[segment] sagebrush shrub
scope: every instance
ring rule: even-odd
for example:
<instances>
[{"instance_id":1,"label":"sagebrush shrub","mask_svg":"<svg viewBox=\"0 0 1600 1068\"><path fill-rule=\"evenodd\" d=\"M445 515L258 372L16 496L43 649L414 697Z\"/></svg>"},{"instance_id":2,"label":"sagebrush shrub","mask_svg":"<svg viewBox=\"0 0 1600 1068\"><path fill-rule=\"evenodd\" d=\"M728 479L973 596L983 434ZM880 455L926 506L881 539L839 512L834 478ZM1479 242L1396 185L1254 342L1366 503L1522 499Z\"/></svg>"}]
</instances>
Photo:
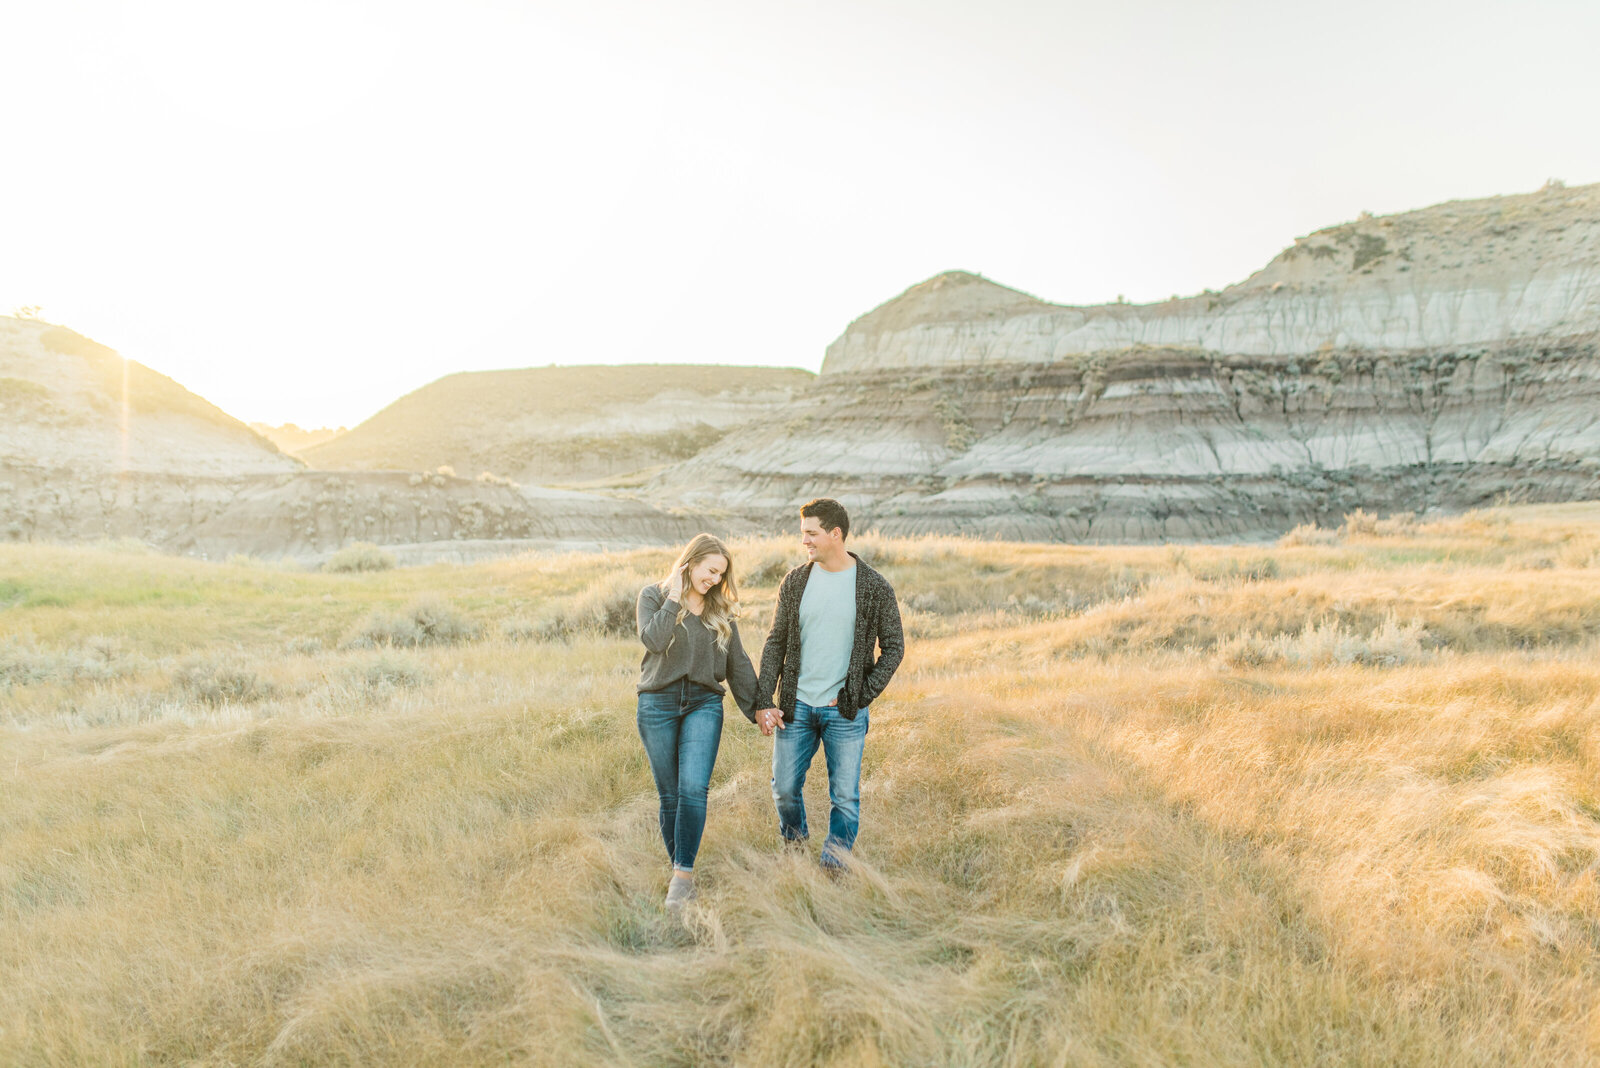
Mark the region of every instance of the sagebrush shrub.
<instances>
[{"instance_id":1,"label":"sagebrush shrub","mask_svg":"<svg viewBox=\"0 0 1600 1068\"><path fill-rule=\"evenodd\" d=\"M1381 536L1409 536L1418 532L1419 524L1414 512L1407 511L1395 513L1383 519L1376 521L1374 528L1375 533Z\"/></svg>"},{"instance_id":2,"label":"sagebrush shrub","mask_svg":"<svg viewBox=\"0 0 1600 1068\"><path fill-rule=\"evenodd\" d=\"M262 700L273 695L275 689L269 681L264 680L254 671L244 666L225 661L197 660L182 665L173 675L172 686L182 695L214 707L229 704L245 704Z\"/></svg>"},{"instance_id":3,"label":"sagebrush shrub","mask_svg":"<svg viewBox=\"0 0 1600 1068\"><path fill-rule=\"evenodd\" d=\"M455 644L476 639L481 633L481 625L462 616L447 604L431 599L422 599L398 613L375 611L344 643L349 648L412 647Z\"/></svg>"},{"instance_id":4,"label":"sagebrush shrub","mask_svg":"<svg viewBox=\"0 0 1600 1068\"><path fill-rule=\"evenodd\" d=\"M770 552L752 556L748 561L742 558L736 560L736 579L742 587L747 585L753 588L773 586L777 585L797 563L792 553Z\"/></svg>"},{"instance_id":5,"label":"sagebrush shrub","mask_svg":"<svg viewBox=\"0 0 1600 1068\"><path fill-rule=\"evenodd\" d=\"M484 484L501 486L515 489L519 486L514 480L488 471L483 471L477 477L476 481Z\"/></svg>"},{"instance_id":6,"label":"sagebrush shrub","mask_svg":"<svg viewBox=\"0 0 1600 1068\"><path fill-rule=\"evenodd\" d=\"M508 641L519 642L538 639L541 635L541 625L538 621L517 617L501 621L500 628L502 637Z\"/></svg>"},{"instance_id":7,"label":"sagebrush shrub","mask_svg":"<svg viewBox=\"0 0 1600 1068\"><path fill-rule=\"evenodd\" d=\"M550 606L523 634L546 640L564 638L585 634L625 637L635 636L637 628L637 603L640 592L651 580L635 571L624 571L594 579L584 590L564 601Z\"/></svg>"},{"instance_id":8,"label":"sagebrush shrub","mask_svg":"<svg viewBox=\"0 0 1600 1068\"><path fill-rule=\"evenodd\" d=\"M54 682L67 683L105 681L133 674L141 667L141 659L127 655L118 639L93 634L76 646L65 650L50 650L13 637L0 642L0 687Z\"/></svg>"},{"instance_id":9,"label":"sagebrush shrub","mask_svg":"<svg viewBox=\"0 0 1600 1068\"><path fill-rule=\"evenodd\" d=\"M1282 547L1313 546L1332 546L1338 544L1340 539L1340 531L1320 527L1315 524L1300 524L1278 539L1277 546Z\"/></svg>"},{"instance_id":10,"label":"sagebrush shrub","mask_svg":"<svg viewBox=\"0 0 1600 1068\"><path fill-rule=\"evenodd\" d=\"M1228 558L1213 564L1203 565L1194 569L1193 574L1198 580L1210 582L1226 582L1231 581L1246 582L1271 580L1281 577L1281 571L1276 558L1269 556L1261 556L1243 561L1233 558Z\"/></svg>"},{"instance_id":11,"label":"sagebrush shrub","mask_svg":"<svg viewBox=\"0 0 1600 1068\"><path fill-rule=\"evenodd\" d=\"M374 544L366 542L356 542L337 551L332 555L324 566L324 570L334 572L371 572L387 570L395 567L397 562L395 556Z\"/></svg>"},{"instance_id":12,"label":"sagebrush shrub","mask_svg":"<svg viewBox=\"0 0 1600 1068\"><path fill-rule=\"evenodd\" d=\"M1348 629L1338 620L1326 620L1307 623L1299 633L1264 636L1256 632L1243 633L1218 644L1218 654L1226 663L1242 667L1288 666L1293 667L1318 667L1355 664L1368 666L1389 667L1426 661L1432 656L1424 643L1426 631L1421 622L1414 620L1402 623L1391 612L1377 628L1365 635Z\"/></svg>"},{"instance_id":13,"label":"sagebrush shrub","mask_svg":"<svg viewBox=\"0 0 1600 1068\"><path fill-rule=\"evenodd\" d=\"M350 669L350 676L355 683L366 690L380 692L396 689L416 689L427 681L427 673L421 665L411 658L385 652L370 661Z\"/></svg>"},{"instance_id":14,"label":"sagebrush shrub","mask_svg":"<svg viewBox=\"0 0 1600 1068\"><path fill-rule=\"evenodd\" d=\"M1372 535L1377 533L1378 517L1359 508L1346 514L1339 532L1346 537L1361 535Z\"/></svg>"}]
</instances>

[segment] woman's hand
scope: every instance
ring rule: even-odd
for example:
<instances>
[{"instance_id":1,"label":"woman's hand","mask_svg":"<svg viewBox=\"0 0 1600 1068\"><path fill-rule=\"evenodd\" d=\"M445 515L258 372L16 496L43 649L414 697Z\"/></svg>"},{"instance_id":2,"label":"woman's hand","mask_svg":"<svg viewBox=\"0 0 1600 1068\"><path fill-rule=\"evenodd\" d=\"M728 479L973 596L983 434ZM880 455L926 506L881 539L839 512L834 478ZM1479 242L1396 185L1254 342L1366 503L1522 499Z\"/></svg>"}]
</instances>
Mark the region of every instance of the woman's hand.
<instances>
[{"instance_id":1,"label":"woman's hand","mask_svg":"<svg viewBox=\"0 0 1600 1068\"><path fill-rule=\"evenodd\" d=\"M684 571L678 568L673 573L666 592L667 599L682 604L686 584Z\"/></svg>"},{"instance_id":2,"label":"woman's hand","mask_svg":"<svg viewBox=\"0 0 1600 1068\"><path fill-rule=\"evenodd\" d=\"M775 730L781 730L785 729L781 710L774 708L767 708L756 711L756 723L764 736L772 736Z\"/></svg>"}]
</instances>

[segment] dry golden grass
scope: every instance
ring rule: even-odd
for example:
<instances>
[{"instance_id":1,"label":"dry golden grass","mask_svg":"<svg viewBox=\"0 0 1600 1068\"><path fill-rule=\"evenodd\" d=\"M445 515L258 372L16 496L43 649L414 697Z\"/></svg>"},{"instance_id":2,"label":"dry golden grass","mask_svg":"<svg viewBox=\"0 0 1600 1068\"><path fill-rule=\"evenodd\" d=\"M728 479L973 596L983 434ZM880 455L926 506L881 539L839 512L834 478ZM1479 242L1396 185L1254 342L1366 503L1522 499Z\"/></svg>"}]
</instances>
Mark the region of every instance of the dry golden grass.
<instances>
[{"instance_id":1,"label":"dry golden grass","mask_svg":"<svg viewBox=\"0 0 1600 1068\"><path fill-rule=\"evenodd\" d=\"M333 576L88 549L0 548L0 1064L145 1064L1552 1064L1600 1062L1600 508L1578 506L1492 512L1439 523L1299 538L1281 547L1106 548L860 539L900 590L912 636L906 666L872 713L856 874L836 884L775 847L767 742L730 708L699 868L703 897L678 924L660 909L667 869L654 828L654 796L633 723L634 642L605 632L616 575L654 575L669 552L520 559L476 566ZM460 617L459 640L400 649L359 647L366 622L430 599ZM753 653L792 545L741 542ZM826 810L820 761L808 790L816 815Z\"/></svg>"}]
</instances>

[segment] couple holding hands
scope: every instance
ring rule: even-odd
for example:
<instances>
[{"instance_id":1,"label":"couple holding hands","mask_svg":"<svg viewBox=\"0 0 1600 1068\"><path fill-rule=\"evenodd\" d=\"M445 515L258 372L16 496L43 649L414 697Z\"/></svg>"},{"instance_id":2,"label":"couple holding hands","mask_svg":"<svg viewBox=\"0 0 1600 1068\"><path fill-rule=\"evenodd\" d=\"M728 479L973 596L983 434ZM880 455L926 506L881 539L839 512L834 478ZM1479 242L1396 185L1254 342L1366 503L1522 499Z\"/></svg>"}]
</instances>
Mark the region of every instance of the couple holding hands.
<instances>
[{"instance_id":1,"label":"couple holding hands","mask_svg":"<svg viewBox=\"0 0 1600 1068\"><path fill-rule=\"evenodd\" d=\"M801 788L819 745L824 750L829 776L830 818L819 862L832 873L843 869L858 834L862 753L869 724L868 705L883 691L903 657L904 641L894 590L881 575L845 548L850 518L838 501L821 497L801 507L801 539L809 560L784 576L758 674L740 642L736 621L739 611L733 559L724 543L710 534L698 534L681 553L667 579L643 588L637 606L638 633L645 648L638 688L638 726L660 799L660 830L673 870L665 905L675 911L695 897L693 870L706 819L707 791L722 735L724 682L744 714L774 741L772 787L780 837L787 843L802 843L809 837Z\"/></svg>"}]
</instances>

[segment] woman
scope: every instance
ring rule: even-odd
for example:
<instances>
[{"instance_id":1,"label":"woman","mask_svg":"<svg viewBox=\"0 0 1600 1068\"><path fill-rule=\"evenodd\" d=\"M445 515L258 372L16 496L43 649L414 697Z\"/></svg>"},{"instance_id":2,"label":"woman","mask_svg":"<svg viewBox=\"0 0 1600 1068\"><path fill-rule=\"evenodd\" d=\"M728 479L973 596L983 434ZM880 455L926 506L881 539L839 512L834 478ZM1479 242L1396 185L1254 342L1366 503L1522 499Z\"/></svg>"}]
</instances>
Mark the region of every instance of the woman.
<instances>
[{"instance_id":1,"label":"woman","mask_svg":"<svg viewBox=\"0 0 1600 1068\"><path fill-rule=\"evenodd\" d=\"M754 721L757 676L741 643L735 621L738 611L737 590L728 549L718 538L702 532L681 553L667 578L640 590L637 607L638 632L645 647L638 690L638 726L660 798L659 827L673 870L665 905L675 911L694 898L693 868L705 824L707 790L720 742L725 679L743 713Z\"/></svg>"}]
</instances>

